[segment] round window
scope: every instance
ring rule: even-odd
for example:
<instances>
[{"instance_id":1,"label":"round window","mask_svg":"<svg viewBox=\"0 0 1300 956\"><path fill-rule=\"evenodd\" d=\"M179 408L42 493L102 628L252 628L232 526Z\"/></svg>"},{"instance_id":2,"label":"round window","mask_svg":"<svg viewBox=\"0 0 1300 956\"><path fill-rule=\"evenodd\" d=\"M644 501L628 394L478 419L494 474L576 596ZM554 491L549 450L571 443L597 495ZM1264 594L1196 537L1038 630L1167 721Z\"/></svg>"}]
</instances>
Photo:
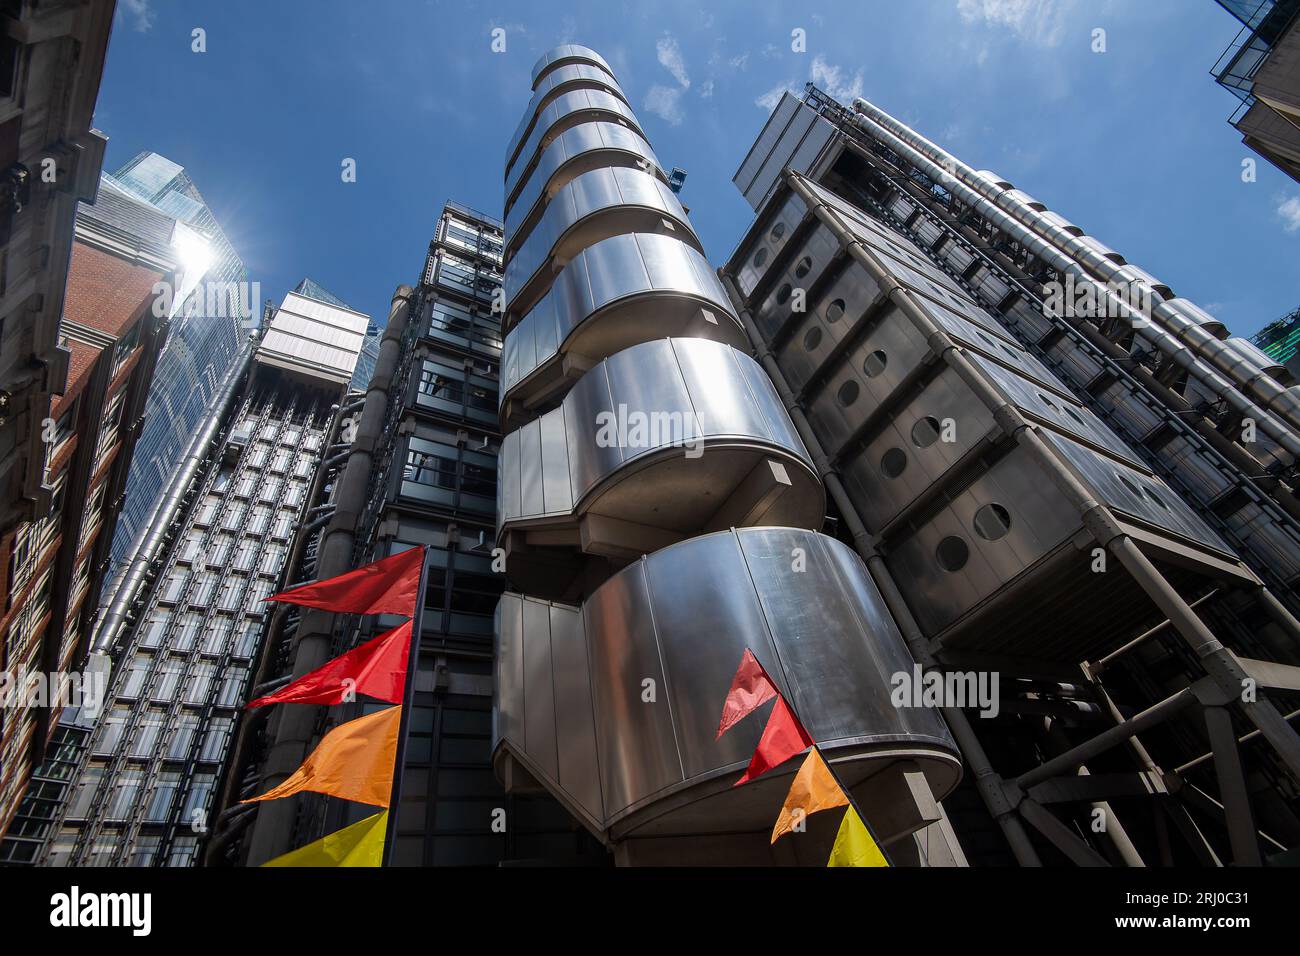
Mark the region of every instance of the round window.
<instances>
[{"instance_id":1,"label":"round window","mask_svg":"<svg viewBox=\"0 0 1300 956\"><path fill-rule=\"evenodd\" d=\"M778 304L783 305L789 300L792 294L792 287L788 282L780 287L777 292L775 297Z\"/></svg>"},{"instance_id":2,"label":"round window","mask_svg":"<svg viewBox=\"0 0 1300 956\"><path fill-rule=\"evenodd\" d=\"M920 448L928 447L938 440L940 434L938 419L928 416L917 421L910 432L914 444Z\"/></svg>"},{"instance_id":3,"label":"round window","mask_svg":"<svg viewBox=\"0 0 1300 956\"><path fill-rule=\"evenodd\" d=\"M974 516L974 527L977 533L983 538L990 541L995 541L1005 536L1009 531L1011 523L1010 514L1006 508L995 503L985 505L978 509Z\"/></svg>"},{"instance_id":4,"label":"round window","mask_svg":"<svg viewBox=\"0 0 1300 956\"><path fill-rule=\"evenodd\" d=\"M969 558L969 548L962 538L955 536L948 536L939 542L935 550L936 559L942 568L950 572L957 572L965 566Z\"/></svg>"},{"instance_id":5,"label":"round window","mask_svg":"<svg viewBox=\"0 0 1300 956\"><path fill-rule=\"evenodd\" d=\"M875 377L885 370L887 363L887 354L882 350L877 350L866 357L863 368L865 373L868 377Z\"/></svg>"},{"instance_id":6,"label":"round window","mask_svg":"<svg viewBox=\"0 0 1300 956\"><path fill-rule=\"evenodd\" d=\"M786 231L786 223L782 221L776 223L769 232L769 239L774 242L779 241Z\"/></svg>"},{"instance_id":7,"label":"round window","mask_svg":"<svg viewBox=\"0 0 1300 956\"><path fill-rule=\"evenodd\" d=\"M841 405L847 407L853 404L857 399L859 395L859 386L856 381L850 380L844 383L839 389L837 393L837 398Z\"/></svg>"},{"instance_id":8,"label":"round window","mask_svg":"<svg viewBox=\"0 0 1300 956\"><path fill-rule=\"evenodd\" d=\"M845 310L845 303L843 299L837 299L830 303L826 310L826 319L828 323L835 323L841 318Z\"/></svg>"},{"instance_id":9,"label":"round window","mask_svg":"<svg viewBox=\"0 0 1300 956\"><path fill-rule=\"evenodd\" d=\"M887 478L894 479L900 476L905 471L907 464L907 457L903 450L895 447L887 450L881 458L880 467L882 472Z\"/></svg>"},{"instance_id":10,"label":"round window","mask_svg":"<svg viewBox=\"0 0 1300 956\"><path fill-rule=\"evenodd\" d=\"M809 273L812 267L812 261L810 257L806 256L798 261L794 273L795 277L801 279Z\"/></svg>"},{"instance_id":11,"label":"round window","mask_svg":"<svg viewBox=\"0 0 1300 956\"><path fill-rule=\"evenodd\" d=\"M1146 488L1145 491L1146 495L1162 509L1168 510L1168 505L1164 502L1163 498L1150 488Z\"/></svg>"},{"instance_id":12,"label":"round window","mask_svg":"<svg viewBox=\"0 0 1300 956\"><path fill-rule=\"evenodd\" d=\"M1057 405L1043 393L1039 392L1039 396L1046 406L1054 410L1058 410Z\"/></svg>"},{"instance_id":13,"label":"round window","mask_svg":"<svg viewBox=\"0 0 1300 956\"><path fill-rule=\"evenodd\" d=\"M1133 482L1128 478L1120 473L1116 472L1117 477L1129 492L1138 498L1142 498L1142 490Z\"/></svg>"},{"instance_id":14,"label":"round window","mask_svg":"<svg viewBox=\"0 0 1300 956\"><path fill-rule=\"evenodd\" d=\"M820 345L823 336L821 328L813 325L807 332L804 337L803 342L804 348L810 352L814 350Z\"/></svg>"},{"instance_id":15,"label":"round window","mask_svg":"<svg viewBox=\"0 0 1300 956\"><path fill-rule=\"evenodd\" d=\"M762 247L753 255L752 264L756 267L761 268L767 260L769 253L768 249L766 247Z\"/></svg>"}]
</instances>

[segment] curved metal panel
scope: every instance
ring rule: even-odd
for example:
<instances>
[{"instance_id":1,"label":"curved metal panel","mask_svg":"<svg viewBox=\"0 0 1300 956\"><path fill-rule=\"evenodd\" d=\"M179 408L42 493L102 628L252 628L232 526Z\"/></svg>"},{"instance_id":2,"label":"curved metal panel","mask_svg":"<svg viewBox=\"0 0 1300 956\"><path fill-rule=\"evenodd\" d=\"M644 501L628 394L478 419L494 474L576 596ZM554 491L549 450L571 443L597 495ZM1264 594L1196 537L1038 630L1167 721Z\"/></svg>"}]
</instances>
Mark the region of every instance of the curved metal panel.
<instances>
[{"instance_id":1,"label":"curved metal panel","mask_svg":"<svg viewBox=\"0 0 1300 956\"><path fill-rule=\"evenodd\" d=\"M589 122L575 126L556 137L544 151L514 204L508 207L505 222L504 260L508 262L517 246L525 239L544 199L583 172L602 166L626 166L651 171L667 182L667 177L648 143L640 135L624 126L606 122Z\"/></svg>"},{"instance_id":2,"label":"curved metal panel","mask_svg":"<svg viewBox=\"0 0 1300 956\"><path fill-rule=\"evenodd\" d=\"M746 648L755 654L812 735L850 781L895 770L895 760L914 761L927 775L940 800L955 785L959 772L954 743L937 709L893 707L890 690L898 675L912 675L914 662L860 559L842 543L807 530L765 527L725 531L672 545L624 569L594 591L580 609L587 671L562 678L573 693L558 693L543 650L529 653L529 642L547 643L553 667L558 667L556 613L571 610L554 604L549 627L538 617L535 631L516 607L531 600L507 592L498 617L504 626L523 619L524 626L500 633L495 706L498 750L524 755L532 768L558 765L558 777L543 781L589 811L600 835L618 839L645 825L661 832L759 831L764 841L796 765L740 790L729 786L748 761L762 731L763 720L749 718L718 739L717 719L734 671ZM601 791L576 792L580 779L570 768L585 766L593 751ZM542 705L528 706L532 687L538 687ZM791 554L804 555L801 571L792 571ZM555 738L559 761L551 761L552 731L563 729ZM566 651L574 665L585 656Z\"/></svg>"},{"instance_id":3,"label":"curved metal panel","mask_svg":"<svg viewBox=\"0 0 1300 956\"><path fill-rule=\"evenodd\" d=\"M591 88L605 91L617 96L625 102L629 102L613 76L601 68L586 64L571 64L552 70L538 86L526 109L507 147L505 166L507 170L515 162L520 145L531 132L539 111L560 94L576 88Z\"/></svg>"},{"instance_id":4,"label":"curved metal panel","mask_svg":"<svg viewBox=\"0 0 1300 956\"><path fill-rule=\"evenodd\" d=\"M824 499L810 460L771 384L751 357L727 345L694 338L656 340L620 351L585 373L558 408L512 432L502 444L500 472L508 487L498 519L500 529L558 516L568 521L590 512L678 534L702 531L745 484L755 466L768 458L782 463L790 487L754 512L747 524L762 520L816 527L822 519ZM543 499L540 489L557 483L560 468L568 474L570 494ZM513 492L516 474L523 486L520 495ZM530 482L540 490L530 496Z\"/></svg>"},{"instance_id":5,"label":"curved metal panel","mask_svg":"<svg viewBox=\"0 0 1300 956\"><path fill-rule=\"evenodd\" d=\"M596 65L612 75L612 71L607 61L597 53L589 48L576 44L561 44L544 53L536 62L532 69L532 84L535 89L540 79L556 67L569 63L583 62Z\"/></svg>"},{"instance_id":6,"label":"curved metal panel","mask_svg":"<svg viewBox=\"0 0 1300 956\"><path fill-rule=\"evenodd\" d=\"M524 177L535 163L538 153L564 130L580 123L602 119L623 123L639 133L643 132L632 110L620 98L598 90L577 89L559 96L541 111L530 135L513 162L505 172L505 198L507 208L518 193Z\"/></svg>"},{"instance_id":7,"label":"curved metal panel","mask_svg":"<svg viewBox=\"0 0 1300 956\"><path fill-rule=\"evenodd\" d=\"M632 233L613 236L580 251L555 279L551 291L507 334L502 353L500 402L503 409L511 400L524 402L554 385L537 372L566 355L582 356L573 366L581 369L652 337L691 335L746 348L747 338L716 275L700 252L672 236Z\"/></svg>"},{"instance_id":8,"label":"curved metal panel","mask_svg":"<svg viewBox=\"0 0 1300 956\"><path fill-rule=\"evenodd\" d=\"M582 250L614 234L638 232L675 234L699 250L701 246L676 195L656 177L636 169L606 167L586 172L569 182L557 192L541 219L506 268L503 283L508 312L519 316L545 293L545 268L553 259L570 260ZM506 328L512 323L507 315Z\"/></svg>"}]
</instances>

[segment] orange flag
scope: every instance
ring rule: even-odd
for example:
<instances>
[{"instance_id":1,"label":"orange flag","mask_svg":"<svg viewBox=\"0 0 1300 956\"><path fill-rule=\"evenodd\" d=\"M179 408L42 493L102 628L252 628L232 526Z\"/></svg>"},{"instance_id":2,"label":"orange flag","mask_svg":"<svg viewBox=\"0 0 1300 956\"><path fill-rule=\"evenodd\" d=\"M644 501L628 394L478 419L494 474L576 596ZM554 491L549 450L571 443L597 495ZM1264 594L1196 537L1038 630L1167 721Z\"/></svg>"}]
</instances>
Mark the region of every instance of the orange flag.
<instances>
[{"instance_id":1,"label":"orange flag","mask_svg":"<svg viewBox=\"0 0 1300 956\"><path fill-rule=\"evenodd\" d=\"M245 803L280 798L304 791L311 791L365 804L387 808L390 802L402 707L394 706L342 724L329 732L293 775L267 793L241 802Z\"/></svg>"},{"instance_id":2,"label":"orange flag","mask_svg":"<svg viewBox=\"0 0 1300 956\"><path fill-rule=\"evenodd\" d=\"M813 747L804 760L792 783L771 836L772 844L785 833L792 832L797 822L816 812L846 805L850 802L826 765L818 749Z\"/></svg>"}]
</instances>

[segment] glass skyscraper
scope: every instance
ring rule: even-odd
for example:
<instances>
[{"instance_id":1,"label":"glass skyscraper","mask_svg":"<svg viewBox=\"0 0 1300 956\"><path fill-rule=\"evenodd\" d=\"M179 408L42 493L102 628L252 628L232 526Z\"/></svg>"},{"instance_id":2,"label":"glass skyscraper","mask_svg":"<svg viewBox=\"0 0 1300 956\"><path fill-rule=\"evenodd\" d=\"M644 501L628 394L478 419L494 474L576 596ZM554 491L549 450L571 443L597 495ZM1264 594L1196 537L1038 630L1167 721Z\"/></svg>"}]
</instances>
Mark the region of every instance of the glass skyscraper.
<instances>
[{"instance_id":1,"label":"glass skyscraper","mask_svg":"<svg viewBox=\"0 0 1300 956\"><path fill-rule=\"evenodd\" d=\"M112 545L111 558L114 567L120 566L147 519L167 480L198 425L210 407L222 379L235 360L247 327L252 324L253 301L246 269L207 204L182 167L157 153L142 152L111 175L104 174L101 189L126 193L178 221L176 242L183 251L177 287L171 299L170 329L147 402L144 422L130 469L126 497Z\"/></svg>"}]
</instances>

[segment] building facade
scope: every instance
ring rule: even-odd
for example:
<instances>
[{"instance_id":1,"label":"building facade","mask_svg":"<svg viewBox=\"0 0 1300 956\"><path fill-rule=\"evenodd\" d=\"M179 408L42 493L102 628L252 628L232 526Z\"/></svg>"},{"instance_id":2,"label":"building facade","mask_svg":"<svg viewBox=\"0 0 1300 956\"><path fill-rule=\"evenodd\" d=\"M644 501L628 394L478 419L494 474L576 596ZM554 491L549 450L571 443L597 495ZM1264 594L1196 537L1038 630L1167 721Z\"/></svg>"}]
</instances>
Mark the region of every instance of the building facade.
<instances>
[{"instance_id":1,"label":"building facade","mask_svg":"<svg viewBox=\"0 0 1300 956\"><path fill-rule=\"evenodd\" d=\"M112 551L114 571L124 563L200 422L205 418L221 384L238 355L258 302L249 285L247 272L207 204L182 167L157 153L142 152L110 176L106 174L100 189L124 192L177 221L178 283L168 296L168 335L149 396Z\"/></svg>"},{"instance_id":2,"label":"building facade","mask_svg":"<svg viewBox=\"0 0 1300 956\"><path fill-rule=\"evenodd\" d=\"M1237 97L1239 104L1229 121L1242 135L1243 142L1293 179L1300 183L1300 3L1295 0L1218 0L1219 4L1242 24L1239 34L1221 56L1213 71L1219 84Z\"/></svg>"},{"instance_id":3,"label":"building facade","mask_svg":"<svg viewBox=\"0 0 1300 956\"><path fill-rule=\"evenodd\" d=\"M166 507L154 515L108 601L96 638L98 649L113 658L113 671L102 713L91 723L70 720L41 783L51 782L32 804L34 858L8 841L8 861L68 865L189 866L212 830L208 817L261 649L268 608L261 600L279 588L299 529L320 486L321 466L338 425L368 317L295 293L288 293L261 336L245 344L161 499ZM77 745L82 749L71 773L64 769ZM49 793L62 788L62 800Z\"/></svg>"},{"instance_id":4,"label":"building facade","mask_svg":"<svg viewBox=\"0 0 1300 956\"><path fill-rule=\"evenodd\" d=\"M43 431L44 451L42 483L53 490L49 510L36 520L20 522L6 539L8 560L0 573L0 591L7 596L0 627L4 647L2 668L13 682L26 682L81 670L88 653L98 594L145 402L166 327L157 305L157 285L174 279L173 221L132 200L102 194L97 205L83 204L79 211L63 307L62 346L71 355L67 384L54 399ZM39 763L63 704L52 696L34 706L4 707L0 716L0 834L8 828L32 772Z\"/></svg>"},{"instance_id":5,"label":"building facade","mask_svg":"<svg viewBox=\"0 0 1300 956\"><path fill-rule=\"evenodd\" d=\"M1000 676L1000 714L980 720L970 707L946 712L973 774L948 802L957 835L973 862L1163 864L1258 863L1296 846L1300 747L1283 714L1293 715L1300 546L1296 489L1300 393L1283 367L1148 273L991 171L974 169L865 99L845 107L811 85L803 97L780 101L734 178L758 216L722 273L738 312L820 467L840 518L877 581L918 662L935 674L984 673ZM1108 823L1103 834L1086 825L1099 812Z\"/></svg>"},{"instance_id":6,"label":"building facade","mask_svg":"<svg viewBox=\"0 0 1300 956\"><path fill-rule=\"evenodd\" d=\"M8 563L15 523L40 519L52 506L53 489L44 484L45 445L41 436L53 396L65 388L71 356L61 344L60 323L78 202L94 200L106 140L91 125L114 9L113 0L69 0L57 3L19 0L4 7L0 45L0 525L0 560Z\"/></svg>"}]
</instances>

